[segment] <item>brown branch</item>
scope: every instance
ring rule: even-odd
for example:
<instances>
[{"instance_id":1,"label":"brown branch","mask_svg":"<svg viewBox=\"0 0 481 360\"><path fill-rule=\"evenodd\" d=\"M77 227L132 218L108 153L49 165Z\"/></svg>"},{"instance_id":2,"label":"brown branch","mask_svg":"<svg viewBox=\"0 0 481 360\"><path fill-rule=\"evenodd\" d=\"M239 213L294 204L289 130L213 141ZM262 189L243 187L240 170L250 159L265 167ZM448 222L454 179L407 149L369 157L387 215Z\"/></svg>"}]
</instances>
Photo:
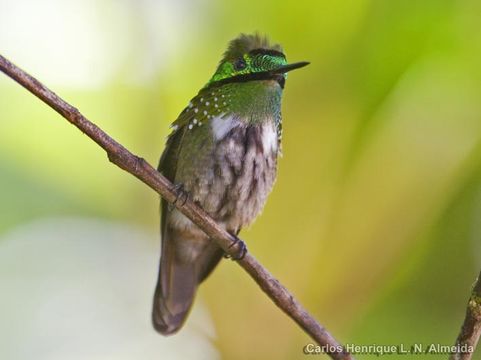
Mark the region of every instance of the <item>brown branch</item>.
<instances>
[{"instance_id":1,"label":"brown branch","mask_svg":"<svg viewBox=\"0 0 481 360\"><path fill-rule=\"evenodd\" d=\"M450 356L450 360L470 360L475 350L481 334L481 271L475 283L469 300L467 306L466 315L455 345L457 351Z\"/></svg>"},{"instance_id":2,"label":"brown branch","mask_svg":"<svg viewBox=\"0 0 481 360\"><path fill-rule=\"evenodd\" d=\"M71 123L77 127L106 151L110 161L122 169L133 175L157 192L170 203L174 202L177 196L177 191L174 185L143 159L133 154L109 136L102 130L83 116L77 109L62 99L34 78L0 55L0 70L24 87L60 114ZM309 314L285 287L268 272L250 253L246 253L243 259L237 261L279 308L295 321L309 336L319 344L332 359L354 359L336 340L332 335ZM177 202L176 207L196 224L232 257L236 257L241 249L240 240L221 227L201 208L188 199L185 203Z\"/></svg>"}]
</instances>

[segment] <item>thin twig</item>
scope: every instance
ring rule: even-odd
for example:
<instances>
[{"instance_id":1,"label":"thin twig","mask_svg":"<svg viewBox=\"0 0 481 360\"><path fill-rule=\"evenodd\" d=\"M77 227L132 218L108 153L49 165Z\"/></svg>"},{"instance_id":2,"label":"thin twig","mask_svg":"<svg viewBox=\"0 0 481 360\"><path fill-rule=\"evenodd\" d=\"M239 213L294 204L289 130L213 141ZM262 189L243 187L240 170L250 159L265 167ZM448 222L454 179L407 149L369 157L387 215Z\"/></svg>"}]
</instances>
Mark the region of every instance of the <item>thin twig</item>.
<instances>
[{"instance_id":1,"label":"thin twig","mask_svg":"<svg viewBox=\"0 0 481 360\"><path fill-rule=\"evenodd\" d=\"M170 203L174 202L177 196L177 191L173 184L163 176L142 158L133 154L109 136L102 130L83 116L77 109L62 99L34 78L0 55L0 70L24 87L60 114L83 132L107 152L109 160L117 166L133 175L157 192ZM336 340L332 335L309 314L285 287L268 272L251 254L247 253L242 259L237 261L279 308L295 321L302 329L326 351L332 359L354 359ZM201 208L188 199L186 202L177 202L175 206L221 246L223 250L231 256L236 257L241 249L240 243L237 238L222 228Z\"/></svg>"},{"instance_id":2,"label":"thin twig","mask_svg":"<svg viewBox=\"0 0 481 360\"><path fill-rule=\"evenodd\" d=\"M457 351L450 356L450 360L471 360L481 334L481 271L475 283L469 300L467 306L466 315L455 345Z\"/></svg>"}]
</instances>

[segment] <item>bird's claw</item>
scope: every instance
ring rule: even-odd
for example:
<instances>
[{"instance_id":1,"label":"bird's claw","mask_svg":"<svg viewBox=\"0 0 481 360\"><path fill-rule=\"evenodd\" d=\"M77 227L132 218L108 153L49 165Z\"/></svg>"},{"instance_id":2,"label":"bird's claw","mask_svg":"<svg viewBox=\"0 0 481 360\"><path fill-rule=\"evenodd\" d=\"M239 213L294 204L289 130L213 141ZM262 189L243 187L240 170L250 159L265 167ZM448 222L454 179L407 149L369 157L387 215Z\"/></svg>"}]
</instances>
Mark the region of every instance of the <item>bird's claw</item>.
<instances>
[{"instance_id":1,"label":"bird's claw","mask_svg":"<svg viewBox=\"0 0 481 360\"><path fill-rule=\"evenodd\" d=\"M230 249L235 246L238 246L238 253L232 256L228 254L223 255L226 258L230 258L234 261L236 261L244 259L244 258L247 253L247 247L244 241L243 241L236 236L235 235L235 240L229 245L228 249Z\"/></svg>"},{"instance_id":2,"label":"bird's claw","mask_svg":"<svg viewBox=\"0 0 481 360\"><path fill-rule=\"evenodd\" d=\"M174 187L176 191L176 197L174 201L170 204L169 205L169 211L173 210L174 206L175 207L179 200L182 200L182 204L181 202L180 207L184 206L188 199L189 195L187 191L185 191L183 184L176 184Z\"/></svg>"}]
</instances>

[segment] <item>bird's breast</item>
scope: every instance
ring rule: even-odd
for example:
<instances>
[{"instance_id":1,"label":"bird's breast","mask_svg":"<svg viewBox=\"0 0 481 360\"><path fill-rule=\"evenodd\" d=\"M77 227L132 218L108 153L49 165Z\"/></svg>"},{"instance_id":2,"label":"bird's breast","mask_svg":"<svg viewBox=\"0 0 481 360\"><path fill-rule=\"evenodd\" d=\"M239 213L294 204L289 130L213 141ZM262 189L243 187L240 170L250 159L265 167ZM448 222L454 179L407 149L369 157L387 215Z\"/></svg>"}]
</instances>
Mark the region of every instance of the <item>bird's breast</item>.
<instances>
[{"instance_id":1,"label":"bird's breast","mask_svg":"<svg viewBox=\"0 0 481 360\"><path fill-rule=\"evenodd\" d=\"M268 120L259 124L247 124L233 117L213 118L210 124L212 129L213 143L210 160L207 166L200 170L198 176L192 183L191 193L196 201L207 210L214 219L224 224L229 231L236 231L252 222L261 211L272 188L276 177L278 146L278 133L274 121Z\"/></svg>"}]
</instances>

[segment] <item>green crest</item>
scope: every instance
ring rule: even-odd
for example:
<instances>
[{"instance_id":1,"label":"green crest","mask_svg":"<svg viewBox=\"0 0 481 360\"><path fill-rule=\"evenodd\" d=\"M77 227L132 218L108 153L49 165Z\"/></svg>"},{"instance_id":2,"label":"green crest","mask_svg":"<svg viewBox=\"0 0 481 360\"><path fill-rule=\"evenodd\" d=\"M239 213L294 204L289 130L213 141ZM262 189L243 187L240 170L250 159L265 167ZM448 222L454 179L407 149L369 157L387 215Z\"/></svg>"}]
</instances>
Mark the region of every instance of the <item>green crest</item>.
<instances>
[{"instance_id":1,"label":"green crest","mask_svg":"<svg viewBox=\"0 0 481 360\"><path fill-rule=\"evenodd\" d=\"M274 70L287 64L286 58L282 51L281 46L277 44L271 45L266 37L258 34L250 35L242 34L230 42L228 48L219 64L215 73L206 86L210 85L217 82L227 82L229 79L241 77L253 76Z\"/></svg>"}]
</instances>

